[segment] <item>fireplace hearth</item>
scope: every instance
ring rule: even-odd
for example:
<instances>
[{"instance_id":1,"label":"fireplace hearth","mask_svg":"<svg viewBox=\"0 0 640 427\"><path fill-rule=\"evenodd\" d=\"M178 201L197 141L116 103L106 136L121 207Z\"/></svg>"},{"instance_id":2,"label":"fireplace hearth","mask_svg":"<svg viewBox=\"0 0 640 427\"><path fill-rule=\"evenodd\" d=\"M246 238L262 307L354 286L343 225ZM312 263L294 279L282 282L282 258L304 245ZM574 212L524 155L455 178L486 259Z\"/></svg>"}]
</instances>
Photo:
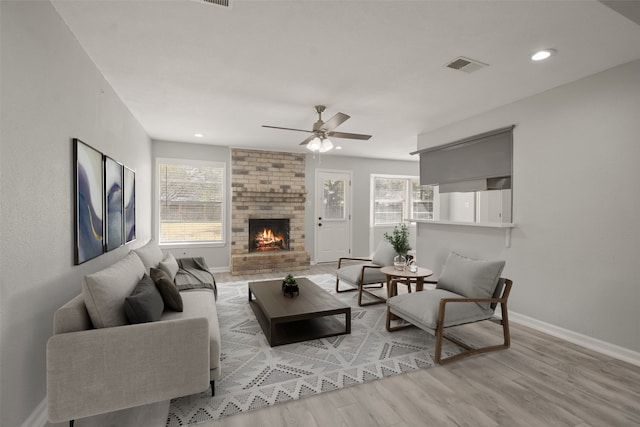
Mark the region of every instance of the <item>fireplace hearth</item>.
<instances>
[{"instance_id":1,"label":"fireplace hearth","mask_svg":"<svg viewBox=\"0 0 640 427\"><path fill-rule=\"evenodd\" d=\"M249 243L248 241L249 252L261 252L288 251L289 247L290 219L249 219Z\"/></svg>"}]
</instances>

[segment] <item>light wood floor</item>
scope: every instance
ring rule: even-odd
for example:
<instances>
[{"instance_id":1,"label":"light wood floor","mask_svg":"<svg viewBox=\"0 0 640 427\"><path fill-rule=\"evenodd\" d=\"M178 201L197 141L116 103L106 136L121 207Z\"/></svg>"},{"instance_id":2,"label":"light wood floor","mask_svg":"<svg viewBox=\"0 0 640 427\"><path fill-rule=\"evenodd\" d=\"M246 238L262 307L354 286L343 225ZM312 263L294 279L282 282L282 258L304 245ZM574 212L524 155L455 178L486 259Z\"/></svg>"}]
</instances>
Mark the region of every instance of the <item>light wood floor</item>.
<instances>
[{"instance_id":1,"label":"light wood floor","mask_svg":"<svg viewBox=\"0 0 640 427\"><path fill-rule=\"evenodd\" d=\"M640 426L640 367L625 363L511 322L512 347L507 350L478 356L443 366L439 366L371 382L199 425L200 427L341 426L355 427L364 426L572 426ZM475 339L480 344L500 341L500 327L489 322L456 328L456 333L468 339ZM274 275L238 276L216 273L217 282L273 278ZM335 264L316 265L298 275L335 273Z\"/></svg>"}]
</instances>

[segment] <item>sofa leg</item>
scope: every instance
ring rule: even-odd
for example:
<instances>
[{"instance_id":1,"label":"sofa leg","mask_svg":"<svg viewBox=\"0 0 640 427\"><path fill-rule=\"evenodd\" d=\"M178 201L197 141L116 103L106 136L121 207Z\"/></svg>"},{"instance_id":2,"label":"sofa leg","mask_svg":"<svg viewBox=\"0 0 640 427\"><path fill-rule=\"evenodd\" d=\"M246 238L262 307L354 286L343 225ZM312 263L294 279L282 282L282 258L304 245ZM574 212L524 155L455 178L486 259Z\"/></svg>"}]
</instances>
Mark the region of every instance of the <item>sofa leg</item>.
<instances>
[{"instance_id":1,"label":"sofa leg","mask_svg":"<svg viewBox=\"0 0 640 427\"><path fill-rule=\"evenodd\" d=\"M70 420L69 422L69 426L72 427L74 426L74 421L76 420Z\"/></svg>"},{"instance_id":2,"label":"sofa leg","mask_svg":"<svg viewBox=\"0 0 640 427\"><path fill-rule=\"evenodd\" d=\"M214 396L215 396L215 381L213 380L210 381L211 389L211 395Z\"/></svg>"}]
</instances>

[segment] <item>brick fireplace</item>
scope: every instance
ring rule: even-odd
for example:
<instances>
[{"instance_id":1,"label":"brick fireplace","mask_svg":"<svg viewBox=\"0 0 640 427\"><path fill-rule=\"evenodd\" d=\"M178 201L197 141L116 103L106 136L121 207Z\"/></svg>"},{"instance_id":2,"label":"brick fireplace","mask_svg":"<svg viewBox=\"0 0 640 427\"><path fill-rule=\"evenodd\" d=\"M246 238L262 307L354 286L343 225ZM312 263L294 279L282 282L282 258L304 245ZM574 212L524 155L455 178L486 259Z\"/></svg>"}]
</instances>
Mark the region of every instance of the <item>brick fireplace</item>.
<instances>
[{"instance_id":1,"label":"brick fireplace","mask_svg":"<svg viewBox=\"0 0 640 427\"><path fill-rule=\"evenodd\" d=\"M305 207L306 199L305 176L305 154L236 149L232 149L232 208L231 275L276 272L286 273L293 271L308 269L310 264L309 254L305 250ZM288 232L286 246L278 225L274 226L276 235L270 235L264 226L264 221L274 220L274 224L287 224ZM257 236L254 229L250 234L249 225L250 220L258 220L264 230L264 236ZM262 250L256 250L257 240L266 245Z\"/></svg>"}]
</instances>

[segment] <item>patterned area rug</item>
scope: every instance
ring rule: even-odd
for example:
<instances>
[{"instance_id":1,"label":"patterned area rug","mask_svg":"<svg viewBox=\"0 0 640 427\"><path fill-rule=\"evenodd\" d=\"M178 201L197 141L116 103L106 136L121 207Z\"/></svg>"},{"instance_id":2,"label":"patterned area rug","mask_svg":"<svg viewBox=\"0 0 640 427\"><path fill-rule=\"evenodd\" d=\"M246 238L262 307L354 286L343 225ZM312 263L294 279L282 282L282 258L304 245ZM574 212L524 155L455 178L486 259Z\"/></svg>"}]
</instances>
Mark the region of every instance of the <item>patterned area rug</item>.
<instances>
[{"instance_id":1,"label":"patterned area rug","mask_svg":"<svg viewBox=\"0 0 640 427\"><path fill-rule=\"evenodd\" d=\"M364 307L357 307L357 292L335 293L335 275L324 274L308 276L310 280L352 307L352 330L351 334L274 347L270 347L248 303L247 281L218 284L218 311L222 343L222 379L216 382L216 396L212 397L209 391L172 400L167 423L169 427L200 423L292 400L433 366L434 336L415 328L409 328L391 333L385 330L386 305L380 304ZM459 347L445 341L443 351L447 355L458 353Z\"/></svg>"}]
</instances>

